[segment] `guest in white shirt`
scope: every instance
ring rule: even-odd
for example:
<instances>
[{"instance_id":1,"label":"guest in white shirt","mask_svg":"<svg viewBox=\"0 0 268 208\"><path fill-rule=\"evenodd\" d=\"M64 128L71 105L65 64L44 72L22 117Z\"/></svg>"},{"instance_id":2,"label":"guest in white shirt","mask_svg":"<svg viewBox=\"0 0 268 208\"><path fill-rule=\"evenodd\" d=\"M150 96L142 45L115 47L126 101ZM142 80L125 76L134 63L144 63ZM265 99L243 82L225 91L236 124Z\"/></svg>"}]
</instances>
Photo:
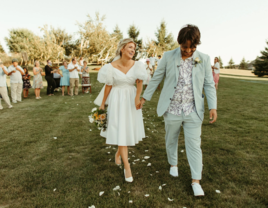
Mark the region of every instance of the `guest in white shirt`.
<instances>
[{"instance_id":1,"label":"guest in white shirt","mask_svg":"<svg viewBox=\"0 0 268 208\"><path fill-rule=\"evenodd\" d=\"M11 94L12 102L15 103L20 102L22 101L22 97L21 99L23 84L22 75L24 75L24 71L18 64L18 60L16 59L12 59L12 64L8 69L9 74L8 75L10 76Z\"/></svg>"},{"instance_id":2,"label":"guest in white shirt","mask_svg":"<svg viewBox=\"0 0 268 208\"><path fill-rule=\"evenodd\" d=\"M8 71L6 67L4 66L2 62L0 62L0 95L1 95L3 100L6 102L10 109L11 107L12 109L12 105L10 104L10 100L8 96L6 81L6 75L8 75ZM0 110L4 109L3 108L1 104L1 97L0 99Z\"/></svg>"},{"instance_id":3,"label":"guest in white shirt","mask_svg":"<svg viewBox=\"0 0 268 208\"><path fill-rule=\"evenodd\" d=\"M155 71L155 65L157 61L157 59L154 55L153 53L152 56L150 58L150 65L151 63L153 70L153 74Z\"/></svg>"},{"instance_id":4,"label":"guest in white shirt","mask_svg":"<svg viewBox=\"0 0 268 208\"><path fill-rule=\"evenodd\" d=\"M160 63L161 57L161 55L158 55L157 65L161 64Z\"/></svg>"},{"instance_id":5,"label":"guest in white shirt","mask_svg":"<svg viewBox=\"0 0 268 208\"><path fill-rule=\"evenodd\" d=\"M212 66L213 74L214 81L215 83L215 87L217 91L218 88L219 77L220 71L220 66L219 62L218 57L215 57L214 62L214 66Z\"/></svg>"},{"instance_id":6,"label":"guest in white shirt","mask_svg":"<svg viewBox=\"0 0 268 208\"><path fill-rule=\"evenodd\" d=\"M70 92L71 96L73 96L73 87L75 87L75 92L74 94L77 95L78 95L79 79L79 74L77 74L81 71L79 65L77 63L75 58L73 58L71 63L68 65L68 69L70 73L69 76L70 74Z\"/></svg>"}]
</instances>

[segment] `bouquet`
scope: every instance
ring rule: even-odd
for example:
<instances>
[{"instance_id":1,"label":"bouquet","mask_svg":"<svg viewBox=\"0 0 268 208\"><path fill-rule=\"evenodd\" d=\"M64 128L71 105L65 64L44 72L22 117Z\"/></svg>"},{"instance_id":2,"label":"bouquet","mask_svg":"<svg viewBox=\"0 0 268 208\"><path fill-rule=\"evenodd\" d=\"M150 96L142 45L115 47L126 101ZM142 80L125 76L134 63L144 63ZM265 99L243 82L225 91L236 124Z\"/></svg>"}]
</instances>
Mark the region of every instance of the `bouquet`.
<instances>
[{"instance_id":1,"label":"bouquet","mask_svg":"<svg viewBox=\"0 0 268 208\"><path fill-rule=\"evenodd\" d=\"M95 107L95 108L92 109L92 113L89 117L89 122L91 123L95 123L95 124L98 128L99 130L106 131L107 127L107 111L105 110L100 110Z\"/></svg>"}]
</instances>

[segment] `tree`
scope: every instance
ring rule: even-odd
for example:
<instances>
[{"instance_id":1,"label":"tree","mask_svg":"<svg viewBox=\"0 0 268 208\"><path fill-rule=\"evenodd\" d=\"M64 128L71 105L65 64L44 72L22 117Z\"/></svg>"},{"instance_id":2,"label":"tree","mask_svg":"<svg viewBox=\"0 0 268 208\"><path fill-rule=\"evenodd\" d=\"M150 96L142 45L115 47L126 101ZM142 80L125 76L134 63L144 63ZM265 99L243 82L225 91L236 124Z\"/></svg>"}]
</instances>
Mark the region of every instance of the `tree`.
<instances>
[{"instance_id":1,"label":"tree","mask_svg":"<svg viewBox=\"0 0 268 208\"><path fill-rule=\"evenodd\" d=\"M138 28L137 28L134 24L130 26L128 30L128 34L130 38L132 38L137 45L135 54L133 58L133 60L135 60L139 50L140 49L142 48L142 39L138 39L138 37L140 33Z\"/></svg>"},{"instance_id":2,"label":"tree","mask_svg":"<svg viewBox=\"0 0 268 208\"><path fill-rule=\"evenodd\" d=\"M219 55L219 60L220 68L223 68L223 63L221 57Z\"/></svg>"},{"instance_id":3,"label":"tree","mask_svg":"<svg viewBox=\"0 0 268 208\"><path fill-rule=\"evenodd\" d=\"M163 21L165 20L161 21L160 26L161 27L157 28L157 32L155 33L157 40L155 41L155 45L156 43L158 49L157 52L158 53L162 54L164 52L173 49L176 44L176 43L172 34L167 32L167 28L166 30L167 25L165 21ZM179 45L177 43L177 46L175 48Z\"/></svg>"},{"instance_id":4,"label":"tree","mask_svg":"<svg viewBox=\"0 0 268 208\"><path fill-rule=\"evenodd\" d=\"M229 62L228 61L228 65L229 63L228 68L232 69L234 66L234 62L232 58L231 58Z\"/></svg>"},{"instance_id":5,"label":"tree","mask_svg":"<svg viewBox=\"0 0 268 208\"><path fill-rule=\"evenodd\" d=\"M0 53L5 53L4 49L1 43L0 44Z\"/></svg>"},{"instance_id":6,"label":"tree","mask_svg":"<svg viewBox=\"0 0 268 208\"><path fill-rule=\"evenodd\" d=\"M255 66L254 74L260 76L268 75L268 47L267 48L266 46L264 51L261 51L261 56L255 60L255 61L254 68ZM268 45L268 41L265 43Z\"/></svg>"},{"instance_id":7,"label":"tree","mask_svg":"<svg viewBox=\"0 0 268 208\"><path fill-rule=\"evenodd\" d=\"M119 27L120 26L116 25L114 30L112 34L111 35L112 37L116 37L116 38L119 42L122 38L123 40L123 34L119 28Z\"/></svg>"},{"instance_id":8,"label":"tree","mask_svg":"<svg viewBox=\"0 0 268 208\"><path fill-rule=\"evenodd\" d=\"M239 68L242 69L247 69L248 64L247 63L245 60L244 56L242 60L240 63Z\"/></svg>"}]
</instances>

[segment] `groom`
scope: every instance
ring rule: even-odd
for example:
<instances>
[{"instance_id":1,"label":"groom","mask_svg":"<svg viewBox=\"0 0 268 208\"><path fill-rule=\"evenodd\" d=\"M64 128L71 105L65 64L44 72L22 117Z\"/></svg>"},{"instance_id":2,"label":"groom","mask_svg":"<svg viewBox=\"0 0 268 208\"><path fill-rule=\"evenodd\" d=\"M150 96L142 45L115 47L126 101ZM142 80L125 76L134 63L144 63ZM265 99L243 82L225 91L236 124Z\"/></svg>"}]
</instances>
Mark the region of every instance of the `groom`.
<instances>
[{"instance_id":1,"label":"groom","mask_svg":"<svg viewBox=\"0 0 268 208\"><path fill-rule=\"evenodd\" d=\"M202 173L202 166L201 135L201 128L204 116L204 96L202 93L204 88L210 112L210 123L214 123L217 118L217 110L216 112L217 103L216 92L212 75L211 64L209 56L196 50L197 47L200 43L200 32L197 26L191 25L185 25L180 31L177 40L180 46L177 49L164 53L163 57L145 91L141 103L141 107L147 100L151 100L153 94L158 86L164 78L164 86L159 101L157 109L158 116L164 116L166 133L165 138L168 161L171 166L170 173L173 177L178 177L177 157L178 147L178 139L182 125L184 129L185 138L186 152L191 171L192 179L192 187L195 196L204 196L204 192L200 184Z\"/></svg>"}]
</instances>

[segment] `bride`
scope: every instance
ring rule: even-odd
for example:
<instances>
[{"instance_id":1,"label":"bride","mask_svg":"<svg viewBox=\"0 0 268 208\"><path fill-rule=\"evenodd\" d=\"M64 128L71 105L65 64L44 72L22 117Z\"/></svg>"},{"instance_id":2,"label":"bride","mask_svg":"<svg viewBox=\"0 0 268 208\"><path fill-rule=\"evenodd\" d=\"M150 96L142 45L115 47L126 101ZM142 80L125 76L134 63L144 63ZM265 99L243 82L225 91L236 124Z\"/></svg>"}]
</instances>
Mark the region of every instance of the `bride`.
<instances>
[{"instance_id":1,"label":"bride","mask_svg":"<svg viewBox=\"0 0 268 208\"><path fill-rule=\"evenodd\" d=\"M134 146L145 137L144 127L141 108L140 97L143 86L143 80L147 80L147 73L144 64L141 62L132 60L135 53L136 43L130 38L120 40L116 53L116 57L112 63L104 65L100 70L98 74L98 81L105 84L104 95L99 109L105 109L105 104L108 103L108 107L107 111L108 117L107 119L108 125L106 132L101 131L101 136L106 137L106 143L112 145L118 145L118 149L115 155L115 163L120 166L121 162L121 157L124 164L124 169L125 179L128 183L133 181L130 165L128 161L128 146ZM137 84L137 88L135 87L135 83Z\"/></svg>"}]
</instances>

